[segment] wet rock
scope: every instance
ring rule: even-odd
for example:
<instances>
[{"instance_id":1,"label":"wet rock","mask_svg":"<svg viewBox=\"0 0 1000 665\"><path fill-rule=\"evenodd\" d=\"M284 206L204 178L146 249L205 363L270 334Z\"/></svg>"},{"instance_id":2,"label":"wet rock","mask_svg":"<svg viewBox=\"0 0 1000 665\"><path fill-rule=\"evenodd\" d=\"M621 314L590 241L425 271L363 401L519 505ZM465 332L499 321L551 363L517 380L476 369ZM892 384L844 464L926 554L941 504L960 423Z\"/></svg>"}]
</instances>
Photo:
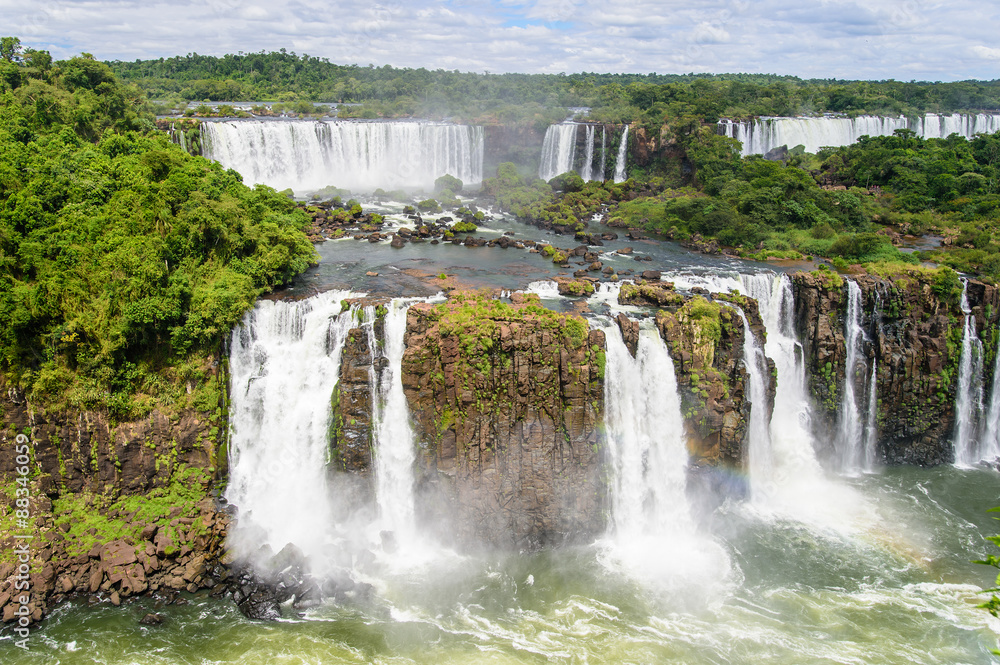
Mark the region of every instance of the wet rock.
<instances>
[{"instance_id":1,"label":"wet rock","mask_svg":"<svg viewBox=\"0 0 1000 665\"><path fill-rule=\"evenodd\" d=\"M151 626L158 626L163 624L165 620L165 616L158 613L146 613L139 621L140 625Z\"/></svg>"}]
</instances>

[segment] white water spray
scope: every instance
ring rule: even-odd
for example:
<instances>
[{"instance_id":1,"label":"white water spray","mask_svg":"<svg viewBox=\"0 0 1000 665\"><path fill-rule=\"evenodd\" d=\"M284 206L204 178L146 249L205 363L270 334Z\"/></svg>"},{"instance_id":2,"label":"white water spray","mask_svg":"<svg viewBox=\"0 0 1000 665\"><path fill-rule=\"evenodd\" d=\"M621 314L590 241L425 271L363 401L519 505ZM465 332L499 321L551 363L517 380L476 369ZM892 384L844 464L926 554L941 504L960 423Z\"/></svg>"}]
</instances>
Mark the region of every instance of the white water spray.
<instances>
[{"instance_id":1,"label":"white water spray","mask_svg":"<svg viewBox=\"0 0 1000 665\"><path fill-rule=\"evenodd\" d=\"M773 458L768 421L765 408L767 402L768 376L768 364L764 352L758 344L744 311L738 307L734 307L742 322L744 330L743 360L750 384L748 395L751 402L751 415L747 434L748 442L748 468L751 479L773 478Z\"/></svg>"},{"instance_id":2,"label":"white water spray","mask_svg":"<svg viewBox=\"0 0 1000 665\"><path fill-rule=\"evenodd\" d=\"M543 180L548 181L561 174L572 171L576 152L577 134L580 124L568 121L558 124L549 126L544 137L538 175Z\"/></svg>"},{"instance_id":3,"label":"white water spray","mask_svg":"<svg viewBox=\"0 0 1000 665\"><path fill-rule=\"evenodd\" d=\"M602 126L601 143L600 162L595 179L602 182L605 178L606 160L606 149L607 135L606 128Z\"/></svg>"},{"instance_id":4,"label":"white water spray","mask_svg":"<svg viewBox=\"0 0 1000 665\"><path fill-rule=\"evenodd\" d=\"M584 162L581 167L580 175L584 181L588 181L592 179L595 130L594 125L587 125L585 133L585 151Z\"/></svg>"},{"instance_id":5,"label":"white water spray","mask_svg":"<svg viewBox=\"0 0 1000 665\"><path fill-rule=\"evenodd\" d=\"M255 527L261 530L242 548L247 555L266 542L275 552L292 542L308 556L319 558L325 551L332 505L325 481L329 451L328 434L331 398L339 377L340 355L348 331L355 325L350 312L341 312L341 300L356 294L332 291L297 302L261 300L232 332L230 359L231 405L230 479L225 498L240 509L240 518L235 531L235 541Z\"/></svg>"},{"instance_id":6,"label":"white water spray","mask_svg":"<svg viewBox=\"0 0 1000 665\"><path fill-rule=\"evenodd\" d=\"M877 416L878 410L877 387L877 359L873 359L870 381L868 387L868 405L864 438L864 470L873 471L877 464L877 453L878 431Z\"/></svg>"},{"instance_id":7,"label":"white water spray","mask_svg":"<svg viewBox=\"0 0 1000 665\"><path fill-rule=\"evenodd\" d=\"M612 515L616 537L628 539L651 533L662 534L691 529L691 520L685 490L688 452L685 445L683 420L674 367L666 346L649 319L641 323L636 357L632 358L616 325L605 328L608 347L605 382L607 443L613 469L612 498Z\"/></svg>"},{"instance_id":8,"label":"white water spray","mask_svg":"<svg viewBox=\"0 0 1000 665\"><path fill-rule=\"evenodd\" d=\"M372 412L373 448L376 488L376 499L382 528L393 532L399 540L410 541L415 533L414 478L415 445L408 404L403 390L401 372L407 312L410 301L395 299L387 306L383 322L384 339L381 346L375 336L374 325L377 314L375 307L366 308L366 322L373 359L371 373L373 404Z\"/></svg>"},{"instance_id":9,"label":"white water spray","mask_svg":"<svg viewBox=\"0 0 1000 665\"><path fill-rule=\"evenodd\" d=\"M1000 457L1000 384L1000 346L1000 336L998 334L991 392L982 441L982 458L986 460L994 460Z\"/></svg>"}]
</instances>

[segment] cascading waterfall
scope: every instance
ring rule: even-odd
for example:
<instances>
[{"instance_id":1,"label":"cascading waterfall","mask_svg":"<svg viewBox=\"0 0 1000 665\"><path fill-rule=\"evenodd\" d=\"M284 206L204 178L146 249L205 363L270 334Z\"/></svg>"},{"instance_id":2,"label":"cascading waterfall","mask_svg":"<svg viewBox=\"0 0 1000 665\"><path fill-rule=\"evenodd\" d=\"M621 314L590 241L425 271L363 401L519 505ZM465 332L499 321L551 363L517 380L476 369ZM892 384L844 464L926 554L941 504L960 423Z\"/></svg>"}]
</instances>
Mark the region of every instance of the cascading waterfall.
<instances>
[{"instance_id":1,"label":"cascading waterfall","mask_svg":"<svg viewBox=\"0 0 1000 665\"><path fill-rule=\"evenodd\" d=\"M768 366L764 351L759 347L743 309L739 307L734 307L742 322L744 330L743 362L750 381L749 397L751 402L751 412L748 433L748 464L751 480L758 478L773 478L774 464L768 423L764 406L767 402L767 387Z\"/></svg>"},{"instance_id":2,"label":"cascading waterfall","mask_svg":"<svg viewBox=\"0 0 1000 665\"><path fill-rule=\"evenodd\" d=\"M864 373L863 346L866 338L862 325L862 296L860 288L857 283L851 280L846 280L848 294L848 307L845 325L845 340L846 350L845 373L839 416L837 446L841 468L849 473L864 470L864 447L862 418L857 396L856 383L858 375Z\"/></svg>"},{"instance_id":3,"label":"cascading waterfall","mask_svg":"<svg viewBox=\"0 0 1000 665\"><path fill-rule=\"evenodd\" d=\"M810 422L811 406L803 348L796 338L794 293L791 280L785 274L761 273L740 276L741 292L757 301L766 332L765 353L775 364L777 378L775 405L770 424L770 468L758 463L750 466L751 501L755 508L825 528L832 528L846 532L851 532L859 521L858 517L871 511L851 489L827 478L816 456Z\"/></svg>"},{"instance_id":4,"label":"cascading waterfall","mask_svg":"<svg viewBox=\"0 0 1000 665\"><path fill-rule=\"evenodd\" d=\"M956 417L954 440L955 462L961 465L973 465L982 458L976 438L976 428L983 406L982 344L977 335L975 317L972 313L967 296L968 282L964 278L960 306L965 316L962 347L959 365L958 386L955 405Z\"/></svg>"},{"instance_id":5,"label":"cascading waterfall","mask_svg":"<svg viewBox=\"0 0 1000 665\"><path fill-rule=\"evenodd\" d=\"M617 155L615 168L614 179L615 182L622 182L627 179L626 170L626 164L628 141L628 125L626 125L623 131Z\"/></svg>"},{"instance_id":6,"label":"cascading waterfall","mask_svg":"<svg viewBox=\"0 0 1000 665\"><path fill-rule=\"evenodd\" d=\"M836 117L765 117L749 121L736 122L729 120L719 120L720 133L742 142L742 155L765 154L781 146L794 147L802 144L807 152L816 153L822 146L837 147L853 144L862 136L888 136L898 129L910 129L923 138L943 138L955 133L970 139L977 133L993 133L1000 130L1000 114L937 114L929 113L912 121L903 116L891 117L880 116Z\"/></svg>"},{"instance_id":7,"label":"cascading waterfall","mask_svg":"<svg viewBox=\"0 0 1000 665\"><path fill-rule=\"evenodd\" d=\"M603 180L605 168L606 150L606 130L602 126L600 163L595 170L594 160L596 133L596 126L568 120L561 123L549 126L544 137L538 172L539 178L547 181L556 176L569 172L576 172L584 180ZM581 126L584 130L584 151L581 160L577 155L577 145Z\"/></svg>"},{"instance_id":8,"label":"cascading waterfall","mask_svg":"<svg viewBox=\"0 0 1000 665\"><path fill-rule=\"evenodd\" d=\"M598 171L597 169L595 180L602 181L605 179L606 160L606 151L607 143L606 128L602 126L600 161Z\"/></svg>"},{"instance_id":9,"label":"cascading waterfall","mask_svg":"<svg viewBox=\"0 0 1000 665\"><path fill-rule=\"evenodd\" d=\"M311 192L330 185L360 191L371 191L377 188L432 187L436 178L449 173L467 185L482 182L484 146L482 127L426 122L402 121L398 122L235 120L202 123L203 149L205 156L239 172L247 184L263 183L280 190L289 188L299 192Z\"/></svg>"},{"instance_id":10,"label":"cascading waterfall","mask_svg":"<svg viewBox=\"0 0 1000 665\"><path fill-rule=\"evenodd\" d=\"M585 135L585 151L584 162L581 168L580 175L583 180L588 181L592 179L593 161L595 130L594 125L587 125Z\"/></svg>"},{"instance_id":11,"label":"cascading waterfall","mask_svg":"<svg viewBox=\"0 0 1000 665\"><path fill-rule=\"evenodd\" d=\"M877 414L878 410L877 387L877 359L873 359L870 381L868 387L868 405L864 437L864 469L869 472L875 468L877 461L877 447L878 435Z\"/></svg>"},{"instance_id":12,"label":"cascading waterfall","mask_svg":"<svg viewBox=\"0 0 1000 665\"><path fill-rule=\"evenodd\" d=\"M568 121L558 124L549 126L544 137L538 175L543 180L547 181L559 175L573 170L576 152L577 134L580 124Z\"/></svg>"},{"instance_id":13,"label":"cascading waterfall","mask_svg":"<svg viewBox=\"0 0 1000 665\"><path fill-rule=\"evenodd\" d=\"M231 407L230 476L225 498L240 509L240 519L234 534L237 549L249 554L266 542L275 552L292 542L308 556L319 558L325 552L332 505L325 481L329 450L330 402L339 377L340 354L348 332L355 324L351 312L341 312L341 300L356 294L342 291L330 291L299 302L261 300L232 332L230 357ZM240 546L242 534L249 534L244 548Z\"/></svg>"},{"instance_id":14,"label":"cascading waterfall","mask_svg":"<svg viewBox=\"0 0 1000 665\"><path fill-rule=\"evenodd\" d=\"M613 469L612 496L612 517L616 538L628 540L651 534L667 534L691 529L691 518L685 493L687 460L688 456L683 435L683 420L674 367L666 346L649 319L641 322L636 358L631 356L616 325L605 328L607 347L605 383L607 443Z\"/></svg>"},{"instance_id":15,"label":"cascading waterfall","mask_svg":"<svg viewBox=\"0 0 1000 665\"><path fill-rule=\"evenodd\" d=\"M983 437L981 441L982 459L993 460L1000 458L1000 384L1000 346L1000 336L998 334L991 392L986 418Z\"/></svg>"},{"instance_id":16,"label":"cascading waterfall","mask_svg":"<svg viewBox=\"0 0 1000 665\"><path fill-rule=\"evenodd\" d=\"M373 350L373 365L371 369L372 394L373 398L372 419L374 437L373 453L375 470L376 498L382 528L391 531L401 540L411 540L414 533L414 476L415 446L408 405L403 389L401 372L407 311L410 301L395 299L386 308L383 320L383 343L379 344L375 334L375 324L379 311L373 305L365 309L366 326L369 338L369 348Z\"/></svg>"}]
</instances>

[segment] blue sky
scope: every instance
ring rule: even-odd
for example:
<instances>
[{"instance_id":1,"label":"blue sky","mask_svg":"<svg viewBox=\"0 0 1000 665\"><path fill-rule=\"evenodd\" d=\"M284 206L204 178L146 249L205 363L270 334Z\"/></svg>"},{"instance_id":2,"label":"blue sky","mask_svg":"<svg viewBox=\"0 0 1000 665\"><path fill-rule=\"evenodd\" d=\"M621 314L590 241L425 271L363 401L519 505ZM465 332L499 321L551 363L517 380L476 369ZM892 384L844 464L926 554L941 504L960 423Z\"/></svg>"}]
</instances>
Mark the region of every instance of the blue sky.
<instances>
[{"instance_id":1,"label":"blue sky","mask_svg":"<svg viewBox=\"0 0 1000 665\"><path fill-rule=\"evenodd\" d=\"M379 2L351 3L316 0L98 0L41 2L0 0L1 32L21 37L26 46L49 49L58 59L86 51L101 59L134 59L198 53L215 55L285 48L347 64L368 64L499 72L559 73L588 72L763 72L812 77L915 80L1000 79L1000 2L978 0L953 0L947 3L912 0L854 2L850 0L673 1L495 0L383 0Z\"/></svg>"}]
</instances>

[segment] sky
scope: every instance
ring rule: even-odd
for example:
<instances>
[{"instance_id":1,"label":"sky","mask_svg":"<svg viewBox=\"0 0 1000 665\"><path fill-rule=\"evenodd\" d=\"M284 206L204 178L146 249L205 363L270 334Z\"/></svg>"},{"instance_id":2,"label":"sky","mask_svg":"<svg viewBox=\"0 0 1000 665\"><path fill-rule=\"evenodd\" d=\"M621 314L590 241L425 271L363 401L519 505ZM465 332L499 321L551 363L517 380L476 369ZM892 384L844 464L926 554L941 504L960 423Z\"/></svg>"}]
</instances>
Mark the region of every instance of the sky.
<instances>
[{"instance_id":1,"label":"sky","mask_svg":"<svg viewBox=\"0 0 1000 665\"><path fill-rule=\"evenodd\" d=\"M196 53L208 55L281 49L326 58L337 64L384 65L479 72L572 73L582 72L671 73L772 73L810 78L882 79L943 81L1000 78L1000 3L995 0L870 0L861 3L850 0L685 0L600 0L409 0L346 3L327 0L52 0L0 0L0 34L18 36L27 47L49 50L57 59L87 52L102 60L135 60Z\"/></svg>"}]
</instances>

